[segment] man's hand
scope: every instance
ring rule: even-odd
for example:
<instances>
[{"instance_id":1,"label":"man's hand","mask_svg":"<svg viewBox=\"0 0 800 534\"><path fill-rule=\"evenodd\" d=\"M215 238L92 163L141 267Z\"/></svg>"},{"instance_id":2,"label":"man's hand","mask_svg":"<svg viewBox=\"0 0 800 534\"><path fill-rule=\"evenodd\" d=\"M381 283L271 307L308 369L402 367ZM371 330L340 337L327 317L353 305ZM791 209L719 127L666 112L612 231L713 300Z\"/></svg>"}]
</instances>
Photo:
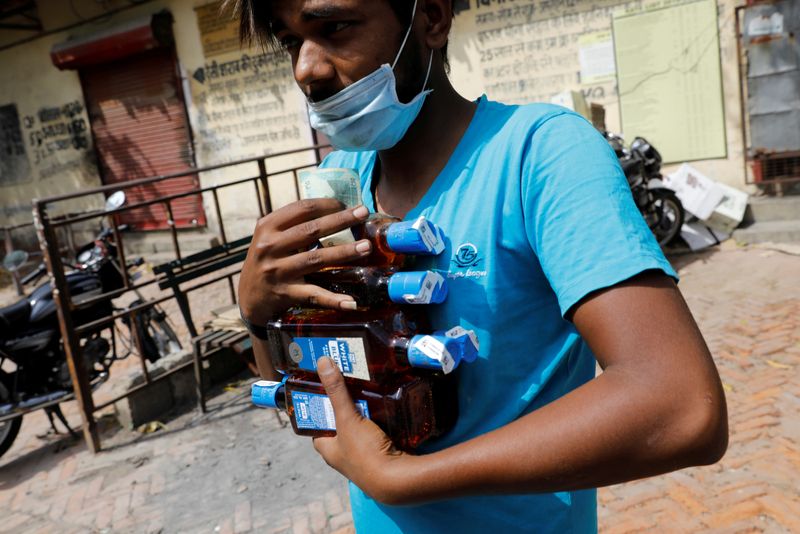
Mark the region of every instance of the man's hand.
<instances>
[{"instance_id":1,"label":"man's hand","mask_svg":"<svg viewBox=\"0 0 800 534\"><path fill-rule=\"evenodd\" d=\"M368 217L368 209L363 206L347 210L336 199L314 199L295 202L259 219L241 273L239 284L239 305L245 318L252 323L263 325L277 314L294 305L307 304L337 309L355 309L355 303L351 297L331 292L305 282L303 276L330 265L340 265L357 259L369 254L371 249L370 241L364 240L354 243L305 251L321 238L360 223Z\"/></svg>"},{"instance_id":2,"label":"man's hand","mask_svg":"<svg viewBox=\"0 0 800 534\"><path fill-rule=\"evenodd\" d=\"M337 432L337 436L314 438L314 445L327 464L334 468L368 494L378 501L391 500L391 495L405 492L403 478L405 461L411 457L396 449L386 434L373 422L365 418L357 411L346 387L343 376L329 357L319 358L317 365L317 371L334 410Z\"/></svg>"}]
</instances>

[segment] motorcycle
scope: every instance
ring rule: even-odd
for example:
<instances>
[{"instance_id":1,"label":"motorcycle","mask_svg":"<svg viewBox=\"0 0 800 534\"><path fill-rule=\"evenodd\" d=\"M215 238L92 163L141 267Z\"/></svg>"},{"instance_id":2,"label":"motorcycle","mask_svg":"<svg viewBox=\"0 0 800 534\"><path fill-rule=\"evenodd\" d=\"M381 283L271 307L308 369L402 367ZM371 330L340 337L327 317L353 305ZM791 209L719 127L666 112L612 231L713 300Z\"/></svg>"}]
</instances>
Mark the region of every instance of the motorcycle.
<instances>
[{"instance_id":1,"label":"motorcycle","mask_svg":"<svg viewBox=\"0 0 800 534\"><path fill-rule=\"evenodd\" d=\"M679 234L685 218L685 213L681 202L672 190L665 186L660 172L662 159L658 151L644 138L637 136L627 148L622 137L606 131L604 136L616 153L631 190L635 202L647 224L661 246L665 246L672 242Z\"/></svg>"},{"instance_id":2,"label":"motorcycle","mask_svg":"<svg viewBox=\"0 0 800 534\"><path fill-rule=\"evenodd\" d=\"M70 434L75 435L62 413L59 404L74 398L72 383L61 337L52 286L47 282L35 288L28 296L9 306L0 309L0 457L8 450L18 434L24 414L39 409L44 409L54 432L58 433L52 416L58 418ZM134 322L124 321L127 333L115 323L104 325L82 334L80 356L89 375L90 387L94 389L107 380L112 362L126 358L133 352L133 329L137 332L142 355L152 362L173 351L180 349L180 342L162 310L153 305L136 314ZM74 263L63 262L72 269L64 275L74 304L78 304L96 296L124 287L124 276L112 230L101 223L100 232L93 241L81 247L77 252ZM76 310L73 315L74 325L79 326L110 316L117 310L109 298ZM9 270L17 269L27 261L27 253L14 251L7 256L4 262ZM34 283L47 273L46 265L42 264L20 281L24 285ZM119 208L125 201L124 193L118 192L109 197L104 211ZM124 270L143 265L144 260L140 258L126 263ZM144 300L137 290L137 298L129 307L141 305ZM126 352L121 355L117 351L117 339ZM7 361L13 362L13 370L8 370Z\"/></svg>"}]
</instances>

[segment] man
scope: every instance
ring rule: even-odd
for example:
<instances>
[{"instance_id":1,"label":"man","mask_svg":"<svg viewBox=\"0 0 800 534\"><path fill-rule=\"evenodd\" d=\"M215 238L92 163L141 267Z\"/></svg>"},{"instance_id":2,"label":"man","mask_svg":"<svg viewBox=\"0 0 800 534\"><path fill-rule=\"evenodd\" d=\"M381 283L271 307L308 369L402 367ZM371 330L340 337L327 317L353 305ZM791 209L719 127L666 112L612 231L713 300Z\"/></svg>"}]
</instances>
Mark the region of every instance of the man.
<instances>
[{"instance_id":1,"label":"man","mask_svg":"<svg viewBox=\"0 0 800 534\"><path fill-rule=\"evenodd\" d=\"M257 333L270 318L294 304L353 309L353 299L305 283L303 275L369 254L368 241L297 253L323 237L362 221L371 210L408 218L424 215L441 226L449 238L447 249L430 266L448 275L449 299L431 313L435 328L459 325L476 330L481 342L481 359L459 368L459 419L454 430L416 455L397 452L379 428L356 412L337 369L326 358L319 361L319 372L336 412L337 437L315 439L315 447L327 462L350 480L352 506L357 532L482 532L492 528L505 532L590 532L596 529L596 487L718 461L728 444L725 399L711 356L672 278L676 277L636 210L612 150L584 119L551 105L507 106L482 98L472 103L458 95L447 79L445 50L452 19L452 0L240 0L243 35L277 41L291 56L295 79L308 98L312 125L327 133L338 150L323 165L358 169L362 177L364 206L347 211L330 198L293 203L259 220L239 284L241 313ZM254 336L254 350L266 377L273 377L264 342ZM604 372L594 379L595 358Z\"/></svg>"}]
</instances>

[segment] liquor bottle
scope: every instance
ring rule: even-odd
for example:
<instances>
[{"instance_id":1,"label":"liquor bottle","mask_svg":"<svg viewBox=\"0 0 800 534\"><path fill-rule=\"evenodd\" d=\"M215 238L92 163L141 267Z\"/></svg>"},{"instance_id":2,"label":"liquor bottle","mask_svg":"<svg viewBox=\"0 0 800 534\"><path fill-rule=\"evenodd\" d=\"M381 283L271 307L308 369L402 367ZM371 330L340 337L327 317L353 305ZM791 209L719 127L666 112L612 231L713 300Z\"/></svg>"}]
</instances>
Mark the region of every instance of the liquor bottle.
<instances>
[{"instance_id":1,"label":"liquor bottle","mask_svg":"<svg viewBox=\"0 0 800 534\"><path fill-rule=\"evenodd\" d=\"M399 380L377 386L348 384L348 390L358 411L365 417L376 423L389 437L398 449L409 451L414 449L429 438L440 436L452 428L457 416L457 401L455 395L447 395L442 388L445 377L404 377ZM321 383L314 379L296 376L291 376L280 382L262 380L254 383L251 388L251 401L258 406L286 410L295 434L315 437L336 435L336 428L333 407Z\"/></svg>"},{"instance_id":2,"label":"liquor bottle","mask_svg":"<svg viewBox=\"0 0 800 534\"><path fill-rule=\"evenodd\" d=\"M360 308L372 307L385 304L390 301L401 304L439 304L445 300L448 290L445 278L433 271L411 271L397 272L390 270L367 267L329 269L321 272L306 275L306 281L336 293L342 293L352 296Z\"/></svg>"},{"instance_id":3,"label":"liquor bottle","mask_svg":"<svg viewBox=\"0 0 800 534\"><path fill-rule=\"evenodd\" d=\"M372 251L368 256L352 263L352 265L379 267L400 267L404 265L407 255L437 255L445 249L444 234L440 228L422 216L412 221L406 221L381 213L370 214L366 221L351 228L356 240L367 239L372 243ZM324 247L341 242L335 240L328 243L324 237L320 242Z\"/></svg>"},{"instance_id":4,"label":"liquor bottle","mask_svg":"<svg viewBox=\"0 0 800 534\"><path fill-rule=\"evenodd\" d=\"M459 327L426 335L418 334L412 311L408 312L396 306L387 306L364 311L347 311L312 309L292 309L279 320L268 323L269 347L274 368L282 372L315 375L318 358L326 356L331 357L347 379L381 383L397 375L408 373L412 368L429 370L447 374L457 367L461 361L471 362L477 358L479 346L475 332Z\"/></svg>"}]
</instances>

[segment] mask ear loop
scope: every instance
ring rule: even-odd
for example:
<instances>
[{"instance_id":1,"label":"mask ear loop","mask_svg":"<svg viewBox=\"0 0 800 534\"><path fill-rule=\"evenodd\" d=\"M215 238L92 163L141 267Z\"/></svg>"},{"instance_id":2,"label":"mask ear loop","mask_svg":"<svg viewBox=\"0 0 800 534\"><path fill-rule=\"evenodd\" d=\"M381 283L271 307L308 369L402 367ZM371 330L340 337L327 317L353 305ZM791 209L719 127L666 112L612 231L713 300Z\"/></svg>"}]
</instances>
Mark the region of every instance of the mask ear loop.
<instances>
[{"instance_id":1,"label":"mask ear loop","mask_svg":"<svg viewBox=\"0 0 800 534\"><path fill-rule=\"evenodd\" d=\"M429 78L429 73L430 75L432 64L433 50L432 48L429 58L429 63L427 71L425 80L423 84L422 91L424 92L427 85L427 82Z\"/></svg>"},{"instance_id":2,"label":"mask ear loop","mask_svg":"<svg viewBox=\"0 0 800 534\"><path fill-rule=\"evenodd\" d=\"M415 16L416 12L417 0L415 0L414 3L412 13L412 18L400 48L391 66L393 71L395 67L403 50L412 29Z\"/></svg>"}]
</instances>

